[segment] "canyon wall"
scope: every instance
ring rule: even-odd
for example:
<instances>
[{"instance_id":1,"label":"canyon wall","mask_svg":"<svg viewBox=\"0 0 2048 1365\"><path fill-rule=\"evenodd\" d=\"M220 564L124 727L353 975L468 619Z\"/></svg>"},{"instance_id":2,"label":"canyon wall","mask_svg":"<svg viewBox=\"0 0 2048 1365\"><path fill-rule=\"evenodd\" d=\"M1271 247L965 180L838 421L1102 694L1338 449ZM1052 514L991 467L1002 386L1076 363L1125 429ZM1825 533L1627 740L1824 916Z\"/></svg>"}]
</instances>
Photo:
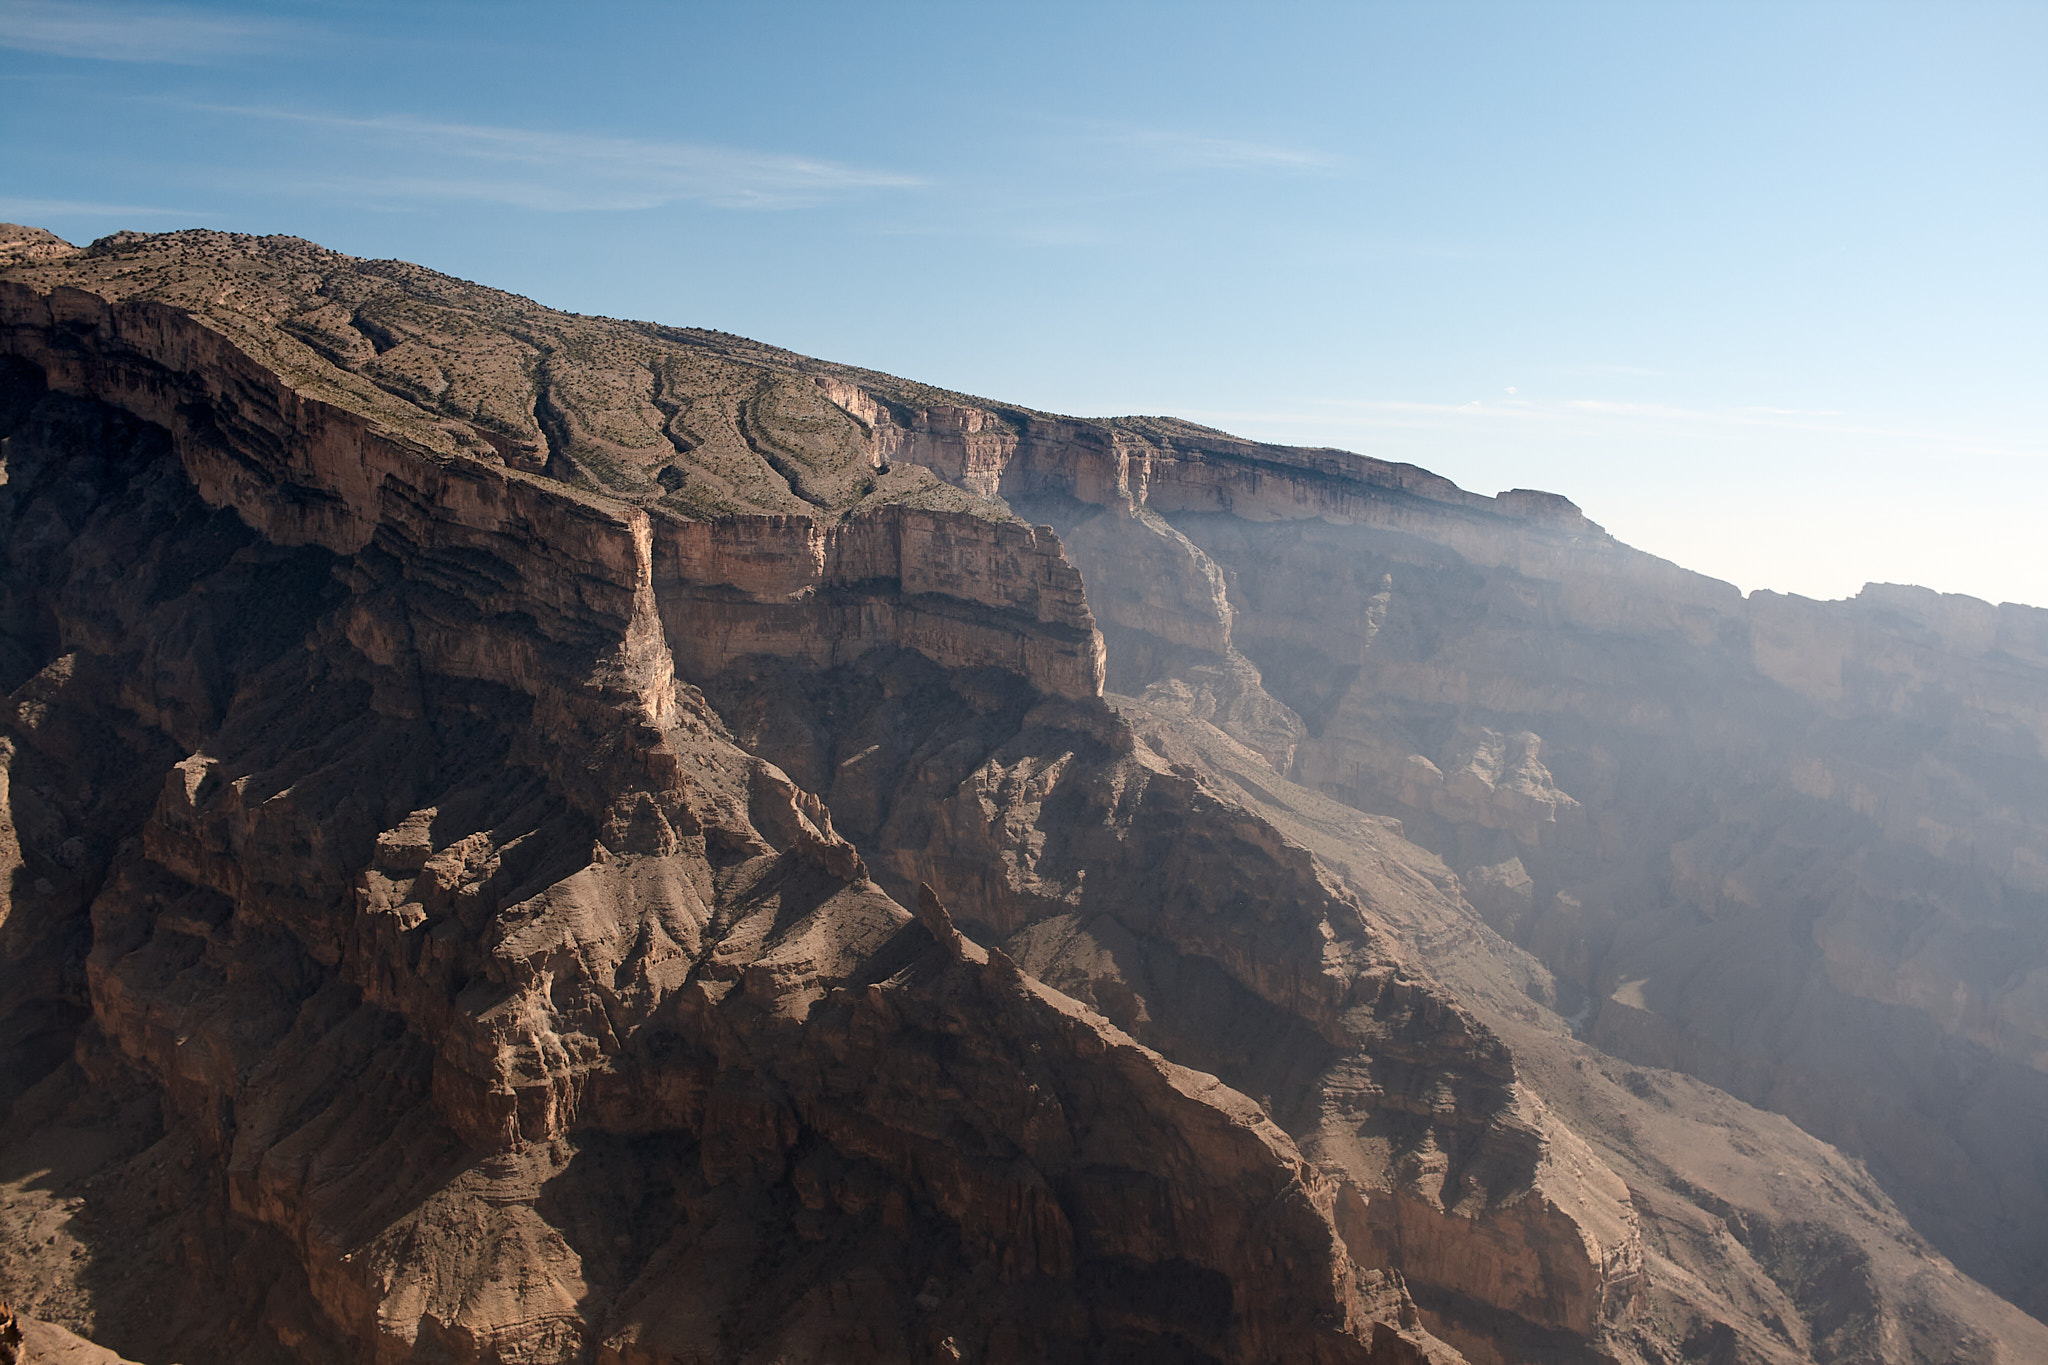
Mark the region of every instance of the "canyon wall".
<instances>
[{"instance_id":1,"label":"canyon wall","mask_svg":"<svg viewBox=\"0 0 2048 1365\"><path fill-rule=\"evenodd\" d=\"M1331 1185L1249 1100L1145 1047L957 933L934 900L915 918L877 887L818 799L734 744L699 692L675 683L655 587L652 519L490 468L458 468L239 371L176 368L209 343L104 314L81 328L23 309L12 316L7 401L10 1030L28 1042L7 1095L21 1142L79 1129L105 1139L69 1203L20 1199L83 1253L46 1290L97 1332L142 1354L294 1359L1087 1359L1106 1351L1194 1359L1420 1360L1436 1354L1394 1272L1354 1261L1335 1232ZM1085 667L1036 677L1022 654L958 662L1105 723L1086 664L1095 647L1070 569L972 587L979 556L1003 571L1058 549L1010 521L961 527L911 508L897 525L833 527L838 544L783 575L835 572L874 595L885 569L912 580L899 620L936 597L971 631L977 605L1013 633L1052 623ZM301 477L311 512L264 515ZM730 576L691 584L708 595L771 590ZM954 637L930 630L892 647L943 652Z\"/></svg>"},{"instance_id":2,"label":"canyon wall","mask_svg":"<svg viewBox=\"0 0 2048 1365\"><path fill-rule=\"evenodd\" d=\"M999 407L709 334L570 316L396 262L362 262L292 239L122 234L82 251L15 229L0 286L0 690L6 1142L0 1145L0 1272L14 1297L137 1358L331 1361L1571 1361L2024 1360L2048 1354L2048 1331L1955 1271L1852 1160L1668 1067L1710 1071L1654 962L1673 911L1615 912L1656 838L1694 900L1740 885L1694 762L1752 753L1750 693L1716 693L1738 620L1776 608L1625 549L1550 494L1472 495L1411 466L1255 445L1159 418L1090 423ZM1993 730L2032 712L2002 616L1937 610L1907 687L1889 616L1817 654L1792 603L1744 658L1756 695L1951 716L1927 697L1960 688ZM1800 799L1891 822L1955 864L2033 846L2022 784L1997 835L1937 757L1917 788L1952 800L1947 834L1872 788L1867 752L1844 730L1796 770ZM2026 1057L2024 988L1929 1024L1958 1045ZM1873 1001L1870 918L1848 905L1827 969ZM1923 1012L1954 964L1937 951L1886 1009ZM1763 901L1686 921L1735 928L1783 911ZM1665 669L1723 708L1676 716ZM1999 1089L1984 1131L2018 1133Z\"/></svg>"},{"instance_id":3,"label":"canyon wall","mask_svg":"<svg viewBox=\"0 0 2048 1365\"><path fill-rule=\"evenodd\" d=\"M1257 752L1278 774L1402 823L1406 833L1446 859L1490 924L1558 974L1592 1038L1619 1055L1688 1072L1783 1113L1866 1160L1921 1227L1972 1272L2039 1311L2048 1307L2048 1193L2041 1166L2048 1098L2041 1033L2048 1028L2048 611L1880 584L1835 604L1736 590L1618 544L1558 496L1517 489L1486 500L1410 469L1350 455L1259 446L1157 418L1095 426L1017 418L999 452L966 439L997 420L947 412L880 438L1060 529L1108 633L1111 692L1177 699Z\"/></svg>"}]
</instances>

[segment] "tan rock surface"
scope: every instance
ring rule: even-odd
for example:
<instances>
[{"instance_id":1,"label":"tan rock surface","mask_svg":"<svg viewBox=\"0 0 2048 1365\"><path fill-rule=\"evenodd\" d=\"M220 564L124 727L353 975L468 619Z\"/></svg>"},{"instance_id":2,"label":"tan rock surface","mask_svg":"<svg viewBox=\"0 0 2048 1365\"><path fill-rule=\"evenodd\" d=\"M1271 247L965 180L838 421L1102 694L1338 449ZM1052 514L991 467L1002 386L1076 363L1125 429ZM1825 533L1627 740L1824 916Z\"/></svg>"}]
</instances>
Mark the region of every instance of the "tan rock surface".
<instances>
[{"instance_id":1,"label":"tan rock surface","mask_svg":"<svg viewBox=\"0 0 2048 1365\"><path fill-rule=\"evenodd\" d=\"M1440 548L1317 523L1258 531L1214 518L1181 527L1231 573L1239 595L1233 644L1304 720L1289 776L1364 809L1395 817L1471 882L1496 925L1594 1003L1587 1024L1602 1045L1648 1063L1678 1067L1777 1110L1864 1158L1919 1225L1968 1269L2031 1304L2048 1261L2036 1214L2048 1209L2034 1133L2048 1131L2048 1090L2036 1060L2044 901L2030 870L2048 841L2036 792L2048 792L2040 729L2048 682L2033 608L1958 606L1972 626L1953 625L1937 597L1874 589L1846 604L1732 598L1710 632L1674 612L1658 627L1662 579L1613 575L1596 613L1581 609L1598 562L1540 577L1487 567ZM1520 732L1531 764L1485 752Z\"/></svg>"},{"instance_id":2,"label":"tan rock surface","mask_svg":"<svg viewBox=\"0 0 2048 1365\"><path fill-rule=\"evenodd\" d=\"M144 1359L553 1361L2022 1360L2044 1355L2042 1328L1948 1266L1878 1188L1912 1189L1698 1082L1597 1054L1558 1015L1634 1057L1714 1069L1699 1039L1751 997L1670 998L1664 957L1783 918L1786 848L1827 847L1821 884L1878 847L2030 885L2028 779L2002 787L1951 729L1898 799L1858 728L1954 713L2004 736L2039 725L2032 618L1887 591L1812 630L1808 606L1755 601L1619 546L1553 494L1473 495L1409 465L1256 445L1163 418L1090 423L1005 407L712 334L570 316L399 263L358 261L291 238L121 234L78 253L26 230L0 236L0 512L8 572L0 583L0 935L7 989L0 1270L23 1303ZM1954 951L1982 923L1965 897L1927 943L1901 956L1890 902L1841 898L1774 985L1868 1000L2027 1071L2033 995ZM1900 1141L2024 1132L2002 1081L1969 1128L1916 1097ZM1812 1088L1808 1126L1872 1113L1852 1090ZM2013 1174L2025 1138L1972 1150L1970 1177ZM1685 931L1641 894L1669 869Z\"/></svg>"},{"instance_id":3,"label":"tan rock surface","mask_svg":"<svg viewBox=\"0 0 2048 1365\"><path fill-rule=\"evenodd\" d=\"M1118 698L1142 735L1202 772L1336 869L1388 932L1408 944L1514 1052L1521 1079L1574 1134L1585 1134L1605 1169L1623 1178L1641 1231L1643 1290L1625 1326L1647 1359L1676 1342L1680 1358L1770 1361L2026 1361L2048 1350L2048 1329L1961 1274L1916 1231L1863 1166L1776 1115L1758 1111L1687 1075L1643 1068L1603 1054L1573 1036L1557 983L1542 965L1504 941L1459 894L1464 885L1440 861L1405 840L1399 822L1372 816L1269 773L1248 779L1250 752L1211 726L1195 725L1158 703ZM1424 1320L1476 1360L1496 1357L1420 1288Z\"/></svg>"},{"instance_id":4,"label":"tan rock surface","mask_svg":"<svg viewBox=\"0 0 2048 1365\"><path fill-rule=\"evenodd\" d=\"M26 1228L67 1227L79 1253L25 1280L35 1301L148 1358L560 1360L953 1359L1454 1360L1422 1332L1397 1274L1353 1261L1335 1230L1331 1186L1249 1099L1166 1058L957 933L929 906L922 925L874 885L819 798L734 742L697 690L676 680L669 638L707 625L663 594L761 591L733 574L658 581L650 515L319 410L207 328L62 292L13 301L7 443L11 1020L20 1039L10 1155ZM893 503L797 540L798 594L848 580L890 610L873 638L974 696L974 679L1102 725L1094 676L1036 670L1024 653L947 655L992 619L1082 633L1080 659L1097 658L1077 581L1051 540L1009 519ZM814 615L824 656L876 647Z\"/></svg>"},{"instance_id":5,"label":"tan rock surface","mask_svg":"<svg viewBox=\"0 0 2048 1365\"><path fill-rule=\"evenodd\" d=\"M21 1361L26 1365L133 1365L117 1354L55 1324L28 1318L22 1324Z\"/></svg>"},{"instance_id":6,"label":"tan rock surface","mask_svg":"<svg viewBox=\"0 0 2048 1365\"><path fill-rule=\"evenodd\" d=\"M2048 896L2038 871L2048 857L2047 612L1877 584L1843 604L1735 591L1612 542L1560 498L1521 491L1480 499L1353 457L1272 450L1134 418L1115 457L1064 430L1021 442L997 490L1065 535L1108 639L1107 683L1219 725L1280 773L1362 809L1394 817L1465 877L1496 926L1560 975L1601 1044L1645 1063L1681 1068L1785 1114L1863 1158L1921 1228L1968 1269L2038 1311L2048 1308L2048 1195L2041 1143L2048 1107L2038 1036L2048 1020ZM1142 562L1182 582L1134 584L1126 566ZM1114 514L1116 541L1091 531Z\"/></svg>"}]
</instances>

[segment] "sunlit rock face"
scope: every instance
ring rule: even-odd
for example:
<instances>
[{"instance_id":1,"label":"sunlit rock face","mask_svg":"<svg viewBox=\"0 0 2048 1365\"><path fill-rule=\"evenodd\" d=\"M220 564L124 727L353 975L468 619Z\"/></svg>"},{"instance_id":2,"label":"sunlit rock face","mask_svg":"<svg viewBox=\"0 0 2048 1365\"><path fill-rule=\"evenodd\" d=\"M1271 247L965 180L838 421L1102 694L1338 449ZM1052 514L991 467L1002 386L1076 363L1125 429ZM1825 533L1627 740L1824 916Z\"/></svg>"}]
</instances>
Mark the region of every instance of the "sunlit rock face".
<instances>
[{"instance_id":1,"label":"sunlit rock face","mask_svg":"<svg viewBox=\"0 0 2048 1365\"><path fill-rule=\"evenodd\" d=\"M1042 470L1066 456L1019 450L1016 505L1062 530L1109 640L1112 690L1170 704L1225 731L1285 776L1361 810L1399 818L1406 835L1446 859L1493 928L1540 959L1577 998L1591 1039L1617 1055L1690 1072L1792 1118L1864 1159L1927 1233L1974 1271L2038 1310L2048 1260L2042 1133L2048 968L2048 612L1878 584L1839 604L1734 590L1615 544L1559 499L1516 491L1487 503L1363 461L1339 488L1306 454L1277 452L1238 485L1212 470L1242 445L1169 430L1118 482L1077 471L1070 486L1048 494Z\"/></svg>"},{"instance_id":2,"label":"sunlit rock face","mask_svg":"<svg viewBox=\"0 0 2048 1365\"><path fill-rule=\"evenodd\" d=\"M358 261L291 238L122 234L81 252L33 230L0 230L0 940L4 942L0 1275L15 1306L140 1360L467 1361L1983 1361L2048 1358L2048 1331L1948 1264L1977 1234L2032 1255L2020 1163L2041 1021L2023 895L2038 895L2041 629L2030 616L1884 589L1848 605L1753 600L1618 546L1553 494L1474 496L1413 467L1249 444L1179 422L1055 419L706 333L574 317L399 263ZM1904 1143L1966 1153L1941 1222Z\"/></svg>"},{"instance_id":3,"label":"sunlit rock face","mask_svg":"<svg viewBox=\"0 0 2048 1365\"><path fill-rule=\"evenodd\" d=\"M1317 523L1262 529L1211 516L1175 520L1236 585L1234 644L1303 723L1287 775L1361 809L1391 816L1453 867L1494 928L1530 951L1590 1001L1589 1037L1618 1056L1690 1072L1792 1118L1864 1159L1928 1234L1976 1272L2039 1309L2048 1204L2038 1134L2048 1113L2042 1029L2048 1024L2048 902L2038 869L2047 841L2048 614L1875 586L1850 602L1822 604L1759 594L1701 621L1661 592L1662 573L1632 577L1601 548L1541 578L1366 531Z\"/></svg>"},{"instance_id":4,"label":"sunlit rock face","mask_svg":"<svg viewBox=\"0 0 2048 1365\"><path fill-rule=\"evenodd\" d=\"M1580 1030L1615 1055L1690 1072L1792 1118L1857 1155L1944 1249L2037 1312L2048 1308L2042 1029L2048 1026L2048 904L2040 871L2048 847L2048 612L1881 584L1839 604L1736 590L1615 543L1561 497L1519 489L1482 499L1417 470L1346 455L1263 447L1156 418L1105 424L1023 420L1000 451L968 441L991 417L884 434L958 481L992 489L1061 532L1108 642L1109 689L1221 730L1279 774L1356 809L1400 819L1404 834L1443 858L1488 924L1555 972Z\"/></svg>"}]
</instances>

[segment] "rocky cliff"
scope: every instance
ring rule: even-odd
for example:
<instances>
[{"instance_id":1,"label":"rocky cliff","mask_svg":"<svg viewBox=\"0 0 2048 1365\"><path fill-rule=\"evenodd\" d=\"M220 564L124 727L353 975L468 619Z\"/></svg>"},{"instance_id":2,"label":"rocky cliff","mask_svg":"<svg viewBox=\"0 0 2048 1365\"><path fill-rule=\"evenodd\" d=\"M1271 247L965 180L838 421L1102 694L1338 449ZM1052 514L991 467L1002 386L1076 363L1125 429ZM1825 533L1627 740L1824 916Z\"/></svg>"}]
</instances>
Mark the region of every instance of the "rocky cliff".
<instances>
[{"instance_id":1,"label":"rocky cliff","mask_svg":"<svg viewBox=\"0 0 2048 1365\"><path fill-rule=\"evenodd\" d=\"M1920 804L1857 795L1902 758L1852 724L1926 714L1944 688L2008 731L2042 693L1994 625L1928 626L1914 655L1885 615L1811 645L1799 619L1624 549L1550 494L1473 496L1412 467L1255 445L1157 418L1094 424L1006 408L712 334L572 316L399 263L358 261L293 239L120 234L85 250L10 228L0 274L1 660L7 1140L0 1170L0 1272L14 1300L140 1359L573 1361L2018 1360L2048 1355L2048 1331L1957 1272L1922 1232L1970 1266L1957 1232L1915 1211L1921 1168L1865 1167L1670 1066L1730 1087L1857 1151L1860 1093L1816 1093L1806 1114L1704 1048L1715 1016L1670 1000L1655 954L1796 920L1775 901L1710 911L1693 888L1685 940L1624 879L1726 892L1738 867L1713 787L1800 719L1814 738L1782 778L1801 800L1875 823L1801 865L1828 886L1879 847L1975 867L1958 837L2031 867L2024 780L1992 821L1947 777L1975 731L1928 741ZM1894 975L1859 901L1776 979L1922 1017L1945 1042L2031 1068L2025 986L1957 1004L1946 948ZM1976 1129L1921 1112L1924 1131L2005 1135L1965 1175L1974 1198L2028 1140L1996 1087ZM1734 621L1749 621L1751 686L1695 716L1699 658L1734 658ZM1777 821L1779 838L1821 840L1834 828ZM1961 836L1927 833L1937 794Z\"/></svg>"},{"instance_id":2,"label":"rocky cliff","mask_svg":"<svg viewBox=\"0 0 2048 1365\"><path fill-rule=\"evenodd\" d=\"M1973 1271L2036 1311L2048 1308L2048 1196L2038 1138L2048 1114L2041 1031L2048 1020L2048 611L1880 584L1838 604L1735 589L1619 545L1560 497L1521 489L1480 498L1415 469L1333 452L1263 447L1160 418L1086 424L954 407L896 427L877 410L878 439L1059 528L1108 633L1111 691L1174 704L1252 748L1271 770L1361 810L1389 816L1454 868L1472 905L1555 973L1590 1037L1615 1054L1686 1071L1784 1114L1865 1160L1925 1232Z\"/></svg>"}]
</instances>

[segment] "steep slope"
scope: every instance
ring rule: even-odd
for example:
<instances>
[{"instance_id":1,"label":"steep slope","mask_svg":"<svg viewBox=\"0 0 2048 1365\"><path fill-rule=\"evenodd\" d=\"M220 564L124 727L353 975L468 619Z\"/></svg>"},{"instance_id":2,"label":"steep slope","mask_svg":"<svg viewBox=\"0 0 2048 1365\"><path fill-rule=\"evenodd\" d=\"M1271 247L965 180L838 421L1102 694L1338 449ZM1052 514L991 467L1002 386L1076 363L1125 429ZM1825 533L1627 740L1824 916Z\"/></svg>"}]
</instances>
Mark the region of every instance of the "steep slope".
<instances>
[{"instance_id":1,"label":"steep slope","mask_svg":"<svg viewBox=\"0 0 2048 1365\"><path fill-rule=\"evenodd\" d=\"M1394 917L1382 929L1409 945L1513 1051L1521 1074L1625 1181L1642 1223L1646 1292L1640 1314L1690 1360L2022 1360L2046 1338L2040 1324L1948 1267L1881 1192L1867 1170L1780 1117L1759 1112L1688 1076L1629 1064L1574 1037L1571 1024L1556 1012L1561 985L1544 966L1507 943L1457 894L1461 885L1445 865L1403 838L1399 822L1375 817L1262 770L1257 756L1212 725L1189 716L1182 698L1116 699L1146 742L1170 753L1320 857L1368 902ZM1484 1359L1486 1346L1452 1335Z\"/></svg>"},{"instance_id":2,"label":"steep slope","mask_svg":"<svg viewBox=\"0 0 2048 1365\"><path fill-rule=\"evenodd\" d=\"M398 263L361 262L293 239L123 234L81 252L20 230L0 282L0 686L7 688L5 1274L30 1305L146 1360L2023 1360L2048 1354L2048 1331L1961 1279L1851 1163L1714 1091L1609 1066L1548 1014L1551 974L1484 928L1530 875L1463 880L1385 824L1329 804L1300 819L1315 689L1348 693L1311 659L1288 674L1247 618L1244 568L1203 538L1211 526L1334 518L1468 562L1577 571L1592 560L1629 581L1575 588L1619 631L1647 610L1690 619L1714 588L1615 546L1548 495L1483 499L1422 473L1329 452L1280 451L1161 421L1078 422L981 404L731 338L569 315ZM1534 848L1567 803L1531 741L1501 741L1473 762ZM1806 1204L1759 1196L1758 1161L1820 1192ZM1703 1158L1681 1134L1698 1117L1732 1134ZM1643 608L1631 573L1689 605Z\"/></svg>"},{"instance_id":3,"label":"steep slope","mask_svg":"<svg viewBox=\"0 0 2048 1365\"><path fill-rule=\"evenodd\" d=\"M1865 1159L1925 1232L1979 1276L2034 1308L2048 1268L2040 1134L2048 1131L2048 1081L2039 1047L2048 893L2035 868L2047 847L2048 613L1877 586L1840 605L1725 593L1632 562L1615 547L1522 530L1484 556L1366 527L1305 523L1255 529L1214 514L1173 516L1172 525L1232 584L1232 643L1261 679L1254 696L1286 700L1296 724L1277 745L1270 720L1233 727L1293 777L1360 808L1392 816L1454 867L1498 930L1535 953L1590 1003L1590 1035L1610 1052L1691 1073L1783 1113ZM1129 688L1203 682L1222 657L1117 680Z\"/></svg>"},{"instance_id":4,"label":"steep slope","mask_svg":"<svg viewBox=\"0 0 2048 1365\"><path fill-rule=\"evenodd\" d=\"M874 407L878 446L902 450L1058 529L1107 636L1110 689L1176 701L1254 750L1265 767L1365 811L1391 816L1453 868L1492 924L1552 969L1600 1045L1640 1062L1684 1070L1785 1115L1863 1159L1924 1233L1966 1268L2038 1313L2048 1309L2048 1054L2048 879L2048 611L1880 584L1841 604L1735 590L1618 544L1559 496L1522 490L1478 498L1422 471L1337 453L1261 446L1162 418L1089 423L1010 414L1011 436L961 400L902 426ZM859 392L834 391L865 417Z\"/></svg>"},{"instance_id":5,"label":"steep slope","mask_svg":"<svg viewBox=\"0 0 2048 1365\"><path fill-rule=\"evenodd\" d=\"M920 923L876 887L817 799L735 744L696 690L676 683L657 566L692 529L460 451L423 448L390 423L310 396L186 313L9 285L7 403L11 1030L26 1041L12 1091L22 1202L81 1252L54 1269L25 1247L45 1297L134 1354L323 1359L958 1359L1417 1360L1430 1350L1396 1277L1352 1262L1332 1228L1329 1184L1248 1100L1150 1050L960 938L934 903ZM834 555L771 512L736 547L774 577L765 605L729 574L689 582L711 605L684 627L735 632L788 606L829 649L873 650L839 621L869 619L1036 706L1079 691L1075 723L1107 724L1085 666L1100 653L1058 547L1005 517L956 513L951 577L904 550L935 514L903 503L833 526L857 547L846 593L823 581ZM102 1149L62 1175L34 1149L69 1131L99 1135ZM1080 682L1031 651L1048 637L1084 664Z\"/></svg>"}]
</instances>

